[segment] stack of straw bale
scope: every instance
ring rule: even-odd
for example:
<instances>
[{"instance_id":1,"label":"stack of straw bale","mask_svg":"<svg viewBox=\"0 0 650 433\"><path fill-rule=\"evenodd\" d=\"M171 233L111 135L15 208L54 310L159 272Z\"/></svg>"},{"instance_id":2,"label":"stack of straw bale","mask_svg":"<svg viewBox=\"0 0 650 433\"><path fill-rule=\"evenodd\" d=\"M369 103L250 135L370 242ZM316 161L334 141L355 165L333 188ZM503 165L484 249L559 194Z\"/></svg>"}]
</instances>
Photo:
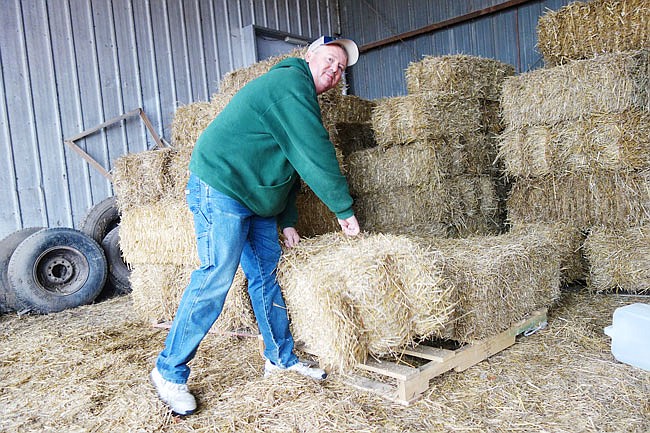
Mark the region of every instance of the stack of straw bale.
<instances>
[{"instance_id":1,"label":"stack of straw bale","mask_svg":"<svg viewBox=\"0 0 650 433\"><path fill-rule=\"evenodd\" d=\"M647 224L650 213L650 100L649 92L650 54L648 47L648 15L650 8L645 1L599 1L572 4L555 12L550 12L539 20L540 41L546 47L545 58L549 58L547 65L562 64L508 78L504 83L501 98L502 111L506 128L499 138L499 157L503 162L506 174L513 182L507 205L508 218L513 226L529 223L549 224L559 222L573 226L584 233L598 233L591 228L601 226L618 232ZM590 248L582 249L588 262L594 263L609 255L606 251L596 253L593 245L604 246L608 244L595 242ZM586 272L579 278L578 272L572 272L577 279L586 279L593 271L583 266ZM650 272L650 261L645 261L645 270ZM589 282L608 280L590 277ZM611 269L601 263L600 270ZM581 244L576 244L575 251L581 250ZM611 288L622 288L614 283Z\"/></svg>"},{"instance_id":2,"label":"stack of straw bale","mask_svg":"<svg viewBox=\"0 0 650 433\"><path fill-rule=\"evenodd\" d=\"M304 48L226 74L220 84L220 91L212 96L210 102L197 102L177 108L172 125L172 147L126 155L116 160L113 172L114 187L121 216L120 242L125 260L132 266L131 282L133 289L134 308L144 320L158 323L172 320L184 289L189 281L191 272L199 264L191 214L186 205L184 192L189 175L188 167L193 147L201 133L245 84L266 72L278 62L290 56L304 56ZM354 96L343 95L343 86L319 96L325 126L333 137L338 130L346 133L337 135L337 155L342 163L343 150L362 145L368 140L375 141L369 134L354 133L356 125L368 125L373 103ZM246 279L240 268L235 277L222 314L214 327L222 331L256 331L257 327L248 296ZM332 213L304 183L297 201L300 218L298 228L301 234L310 236L340 230L340 226Z\"/></svg>"},{"instance_id":3,"label":"stack of straw bale","mask_svg":"<svg viewBox=\"0 0 650 433\"><path fill-rule=\"evenodd\" d=\"M593 0L588 2L576 1L556 11L547 13L538 20L538 47L547 66L555 66L575 60L590 58L601 54L639 49L643 47L650 48L650 4L645 0Z\"/></svg>"},{"instance_id":4,"label":"stack of straw bale","mask_svg":"<svg viewBox=\"0 0 650 433\"><path fill-rule=\"evenodd\" d=\"M378 232L401 233L424 232L438 236L449 237L498 233L502 227L498 175L498 168L493 164L496 156L495 132L501 129L498 113L498 98L503 80L515 72L511 66L494 60L462 55L427 57L410 65L406 71L408 95L379 100L372 114L372 128L377 146L352 151L345 160L352 192L356 199L356 210L365 229Z\"/></svg>"},{"instance_id":5,"label":"stack of straw bale","mask_svg":"<svg viewBox=\"0 0 650 433\"><path fill-rule=\"evenodd\" d=\"M340 234L328 234L312 238L285 253L278 269L278 275L292 321L292 331L329 369L347 371L370 356L376 357L399 354L406 345L415 344L429 337L450 338L463 343L474 342L496 334L538 309L550 306L560 295L560 265L564 252L556 242L557 233L550 229L540 229L518 234L455 239L389 234L364 234L356 238L347 238Z\"/></svg>"}]
</instances>

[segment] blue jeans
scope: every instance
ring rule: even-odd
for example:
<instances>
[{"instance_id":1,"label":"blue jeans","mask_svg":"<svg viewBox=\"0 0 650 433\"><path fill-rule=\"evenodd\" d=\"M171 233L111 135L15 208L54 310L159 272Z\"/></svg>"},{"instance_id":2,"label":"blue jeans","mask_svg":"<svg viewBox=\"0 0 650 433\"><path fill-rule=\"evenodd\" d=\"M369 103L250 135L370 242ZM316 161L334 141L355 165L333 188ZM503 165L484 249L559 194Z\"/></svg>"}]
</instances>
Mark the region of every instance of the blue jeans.
<instances>
[{"instance_id":1,"label":"blue jeans","mask_svg":"<svg viewBox=\"0 0 650 433\"><path fill-rule=\"evenodd\" d=\"M289 319L280 288L276 280L276 269L281 253L275 217L265 218L255 215L245 206L211 187L192 174L186 191L188 206L193 213L200 267L192 272L190 282L183 294L171 328L165 342L165 347L157 359L156 366L163 378L174 383L186 383L190 373L187 363L193 359L200 343L220 314L227 294L240 263L248 281L248 288L254 313L265 344L265 356L273 363L281 367L290 367L299 361L293 352L294 342L289 329Z\"/></svg>"}]
</instances>

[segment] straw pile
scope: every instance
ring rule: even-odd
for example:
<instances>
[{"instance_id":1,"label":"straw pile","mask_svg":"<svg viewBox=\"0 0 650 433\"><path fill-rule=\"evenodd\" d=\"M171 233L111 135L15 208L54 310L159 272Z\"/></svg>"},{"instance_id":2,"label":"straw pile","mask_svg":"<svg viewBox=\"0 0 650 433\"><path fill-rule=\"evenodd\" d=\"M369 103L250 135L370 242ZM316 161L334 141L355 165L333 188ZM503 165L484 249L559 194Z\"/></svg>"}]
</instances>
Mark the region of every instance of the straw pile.
<instances>
[{"instance_id":1,"label":"straw pile","mask_svg":"<svg viewBox=\"0 0 650 433\"><path fill-rule=\"evenodd\" d=\"M380 433L463 431L507 432L516 431L582 432L586 433L615 432L646 433L648 429L650 373L616 361L610 353L610 340L602 330L611 323L614 309L635 302L648 302L640 297L566 293L561 304L549 312L549 327L530 336L519 338L516 344L461 373L451 371L433 379L422 400L408 407L387 402L375 395L350 388L334 373L322 384L293 373L262 378L263 360L259 355L256 339L243 339L214 334L205 339L194 360L188 385L199 401L198 413L186 418L173 417L158 398L147 376L168 332L143 325L132 310L131 295L54 314L34 316L4 315L0 317L0 369L3 415L0 419L1 432L169 432L207 431L248 433L269 432L339 433L345 431Z\"/></svg>"},{"instance_id":2,"label":"straw pile","mask_svg":"<svg viewBox=\"0 0 650 433\"><path fill-rule=\"evenodd\" d=\"M547 231L539 230L530 233L460 239L381 234L366 234L352 240L339 234L323 235L306 241L285 253L278 269L278 276L291 317L293 335L305 343L324 365L338 371L346 371L369 356L378 357L397 354L407 345L431 337L447 337L463 343L473 342L496 334L538 309L552 305L559 298L560 280L560 263L564 252Z\"/></svg>"},{"instance_id":3,"label":"straw pile","mask_svg":"<svg viewBox=\"0 0 650 433\"><path fill-rule=\"evenodd\" d=\"M575 1L555 11L549 11L539 19L537 28L538 38L538 49L542 53L546 66L554 66L575 60L589 58L606 53L634 50L644 48L650 48L650 6L646 0L593 0L588 2Z\"/></svg>"},{"instance_id":4,"label":"straw pile","mask_svg":"<svg viewBox=\"0 0 650 433\"><path fill-rule=\"evenodd\" d=\"M596 226L591 229L584 245L586 257L590 264L588 282L591 289L597 292L603 292L612 290L630 293L646 294L650 293L650 245L650 234L648 225L618 230L601 226Z\"/></svg>"}]
</instances>

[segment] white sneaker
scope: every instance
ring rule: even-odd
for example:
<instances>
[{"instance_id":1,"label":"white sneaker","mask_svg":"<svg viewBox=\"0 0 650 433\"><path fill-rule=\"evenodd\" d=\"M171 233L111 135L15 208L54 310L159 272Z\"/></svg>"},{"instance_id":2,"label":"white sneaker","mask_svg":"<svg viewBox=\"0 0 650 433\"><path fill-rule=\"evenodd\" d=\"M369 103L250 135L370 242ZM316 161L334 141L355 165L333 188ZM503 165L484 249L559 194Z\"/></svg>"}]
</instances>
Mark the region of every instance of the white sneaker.
<instances>
[{"instance_id":1,"label":"white sneaker","mask_svg":"<svg viewBox=\"0 0 650 433\"><path fill-rule=\"evenodd\" d=\"M173 412L179 415L188 415L193 413L197 407L195 397L190 393L186 384L178 384L170 382L164 379L155 367L150 374L150 378L161 400L169 406Z\"/></svg>"},{"instance_id":2,"label":"white sneaker","mask_svg":"<svg viewBox=\"0 0 650 433\"><path fill-rule=\"evenodd\" d=\"M327 377L327 373L322 369L314 367L311 367L307 364L303 362L299 362L295 364L290 367L285 369L275 365L269 360L267 359L265 363L264 377L267 377L278 372L287 371L293 371L310 378L318 380L323 380Z\"/></svg>"}]
</instances>

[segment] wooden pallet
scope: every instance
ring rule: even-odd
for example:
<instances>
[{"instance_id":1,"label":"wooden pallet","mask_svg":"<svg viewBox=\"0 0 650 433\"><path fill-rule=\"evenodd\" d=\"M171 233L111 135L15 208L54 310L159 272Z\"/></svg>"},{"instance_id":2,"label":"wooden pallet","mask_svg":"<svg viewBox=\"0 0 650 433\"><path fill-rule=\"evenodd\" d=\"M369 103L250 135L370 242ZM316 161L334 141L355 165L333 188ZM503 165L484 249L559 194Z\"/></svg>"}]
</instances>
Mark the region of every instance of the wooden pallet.
<instances>
[{"instance_id":1,"label":"wooden pallet","mask_svg":"<svg viewBox=\"0 0 650 433\"><path fill-rule=\"evenodd\" d=\"M547 318L547 310L543 309L535 312L526 319L519 322L499 334L476 343L466 345L455 350L451 350L422 345L403 351L403 354L419 358L428 362L418 367L412 367L390 361L382 361L372 360L358 366L360 369L395 379L398 385L395 385L353 374L345 375L345 382L358 389L375 393L389 400L405 405L409 405L422 397L422 393L428 389L430 380L450 370L462 371L515 344L516 336L523 333L527 335L532 332L545 326Z\"/></svg>"}]
</instances>

